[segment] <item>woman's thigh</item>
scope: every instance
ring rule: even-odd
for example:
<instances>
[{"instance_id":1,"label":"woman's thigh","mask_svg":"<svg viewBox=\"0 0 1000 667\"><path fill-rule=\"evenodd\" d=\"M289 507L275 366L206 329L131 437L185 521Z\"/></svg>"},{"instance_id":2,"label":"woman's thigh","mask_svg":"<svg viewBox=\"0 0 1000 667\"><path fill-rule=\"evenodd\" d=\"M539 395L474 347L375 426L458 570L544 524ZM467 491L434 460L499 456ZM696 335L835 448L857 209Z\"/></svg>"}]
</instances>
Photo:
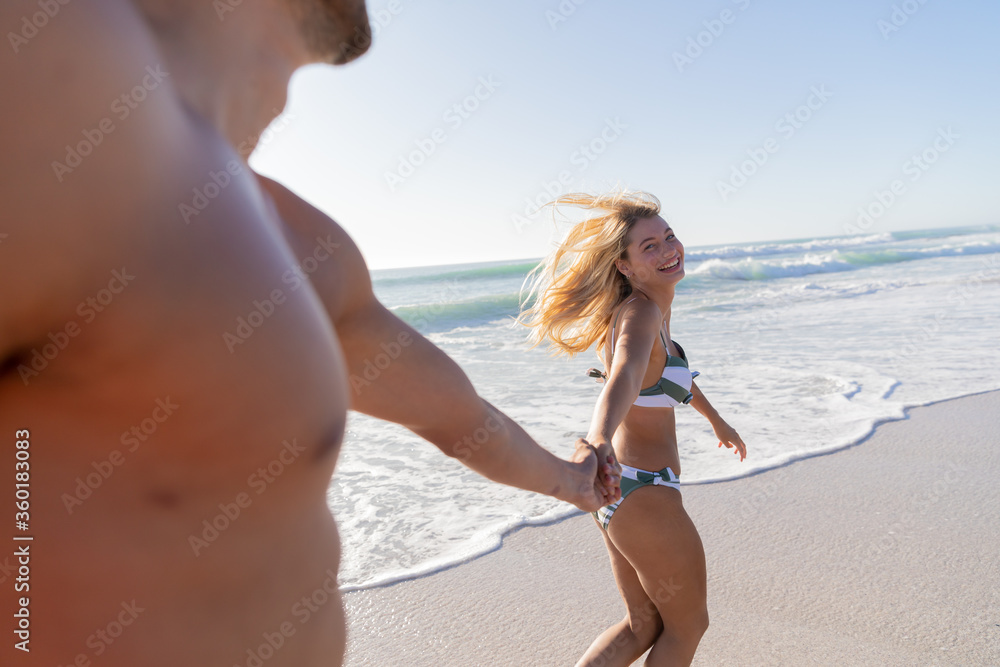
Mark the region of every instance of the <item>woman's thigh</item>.
<instances>
[{"instance_id":1,"label":"woman's thigh","mask_svg":"<svg viewBox=\"0 0 1000 667\"><path fill-rule=\"evenodd\" d=\"M662 630L662 623L655 604L645 590L636 571L628 560L615 546L607 533L601 530L609 553L613 574L618 588L626 607L630 629L640 641L652 643Z\"/></svg>"},{"instance_id":2,"label":"woman's thigh","mask_svg":"<svg viewBox=\"0 0 1000 667\"><path fill-rule=\"evenodd\" d=\"M618 507L609 524L608 538L614 547L627 561L633 570L645 594L656 607L665 626L670 629L683 630L683 626L702 624L706 611L706 575L704 550L696 528L684 509L679 490L660 486L648 486L634 490Z\"/></svg>"}]
</instances>

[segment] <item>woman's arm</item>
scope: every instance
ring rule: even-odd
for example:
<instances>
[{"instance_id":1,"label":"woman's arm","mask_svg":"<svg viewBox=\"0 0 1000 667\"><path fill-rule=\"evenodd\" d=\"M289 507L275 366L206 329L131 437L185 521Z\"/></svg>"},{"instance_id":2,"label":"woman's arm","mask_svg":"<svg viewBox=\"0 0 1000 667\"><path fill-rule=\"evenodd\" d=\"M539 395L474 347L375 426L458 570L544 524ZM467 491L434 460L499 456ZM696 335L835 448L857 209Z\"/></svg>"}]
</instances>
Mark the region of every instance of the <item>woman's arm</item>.
<instances>
[{"instance_id":1,"label":"woman's arm","mask_svg":"<svg viewBox=\"0 0 1000 667\"><path fill-rule=\"evenodd\" d=\"M612 352L612 362L607 381L595 407L587 440L590 444L610 443L614 434L641 390L641 384L647 368L652 348L659 334L663 316L656 304L646 299L639 299L623 307L615 348Z\"/></svg>"},{"instance_id":2,"label":"woman's arm","mask_svg":"<svg viewBox=\"0 0 1000 667\"><path fill-rule=\"evenodd\" d=\"M707 398L692 380L691 392L693 396L690 405L705 417L711 425L719 441L719 447L725 445L726 448L735 448L734 453L738 454L743 462L746 456L746 446L737 432L724 420L710 403Z\"/></svg>"}]
</instances>

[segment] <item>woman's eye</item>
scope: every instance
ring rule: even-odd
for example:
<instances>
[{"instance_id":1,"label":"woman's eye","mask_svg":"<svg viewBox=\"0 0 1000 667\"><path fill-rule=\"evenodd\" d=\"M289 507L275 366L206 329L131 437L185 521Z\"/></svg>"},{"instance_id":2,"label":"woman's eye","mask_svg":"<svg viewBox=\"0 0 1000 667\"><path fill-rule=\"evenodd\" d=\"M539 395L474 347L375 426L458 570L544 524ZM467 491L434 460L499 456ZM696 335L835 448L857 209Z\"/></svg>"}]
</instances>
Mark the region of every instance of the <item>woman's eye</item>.
<instances>
[{"instance_id":1,"label":"woman's eye","mask_svg":"<svg viewBox=\"0 0 1000 667\"><path fill-rule=\"evenodd\" d=\"M649 244L643 249L645 250L649 250L654 247L653 244Z\"/></svg>"},{"instance_id":2,"label":"woman's eye","mask_svg":"<svg viewBox=\"0 0 1000 667\"><path fill-rule=\"evenodd\" d=\"M671 240L675 239L675 235L671 234L669 234L666 238L668 239L666 240Z\"/></svg>"}]
</instances>

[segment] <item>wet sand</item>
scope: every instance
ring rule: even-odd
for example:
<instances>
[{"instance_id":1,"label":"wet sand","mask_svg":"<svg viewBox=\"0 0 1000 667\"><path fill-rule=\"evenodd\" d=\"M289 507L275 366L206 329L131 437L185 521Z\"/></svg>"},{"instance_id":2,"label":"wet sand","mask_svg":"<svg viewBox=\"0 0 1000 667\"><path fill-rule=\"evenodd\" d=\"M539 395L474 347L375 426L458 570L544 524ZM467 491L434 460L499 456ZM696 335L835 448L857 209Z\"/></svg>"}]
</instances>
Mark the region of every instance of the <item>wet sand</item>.
<instances>
[{"instance_id":1,"label":"wet sand","mask_svg":"<svg viewBox=\"0 0 1000 667\"><path fill-rule=\"evenodd\" d=\"M701 532L707 555L710 627L700 646L694 665L1000 665L1000 392L990 392L909 410L907 420L880 424L869 438L852 447L734 481L683 487L685 506ZM349 632L347 666L572 666L597 634L623 616L623 607L614 584L600 534L588 516L576 516L548 526L524 528L506 537L500 550L428 577L345 595Z\"/></svg>"}]
</instances>

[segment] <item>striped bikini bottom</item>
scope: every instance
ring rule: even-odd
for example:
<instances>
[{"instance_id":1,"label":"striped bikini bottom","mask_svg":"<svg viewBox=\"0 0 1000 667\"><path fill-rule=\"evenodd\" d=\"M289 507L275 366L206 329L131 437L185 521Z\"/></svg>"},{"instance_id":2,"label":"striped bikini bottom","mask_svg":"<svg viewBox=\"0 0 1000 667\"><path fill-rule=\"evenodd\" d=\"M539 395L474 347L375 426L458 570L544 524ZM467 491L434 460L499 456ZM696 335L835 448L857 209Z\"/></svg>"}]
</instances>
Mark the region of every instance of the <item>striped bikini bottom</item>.
<instances>
[{"instance_id":1,"label":"striped bikini bottom","mask_svg":"<svg viewBox=\"0 0 1000 667\"><path fill-rule=\"evenodd\" d=\"M593 514L606 532L612 516L623 500L633 491L644 486L656 485L665 486L680 490L680 481L669 466L655 473L622 464L621 487L621 498L614 503L601 508Z\"/></svg>"}]
</instances>

